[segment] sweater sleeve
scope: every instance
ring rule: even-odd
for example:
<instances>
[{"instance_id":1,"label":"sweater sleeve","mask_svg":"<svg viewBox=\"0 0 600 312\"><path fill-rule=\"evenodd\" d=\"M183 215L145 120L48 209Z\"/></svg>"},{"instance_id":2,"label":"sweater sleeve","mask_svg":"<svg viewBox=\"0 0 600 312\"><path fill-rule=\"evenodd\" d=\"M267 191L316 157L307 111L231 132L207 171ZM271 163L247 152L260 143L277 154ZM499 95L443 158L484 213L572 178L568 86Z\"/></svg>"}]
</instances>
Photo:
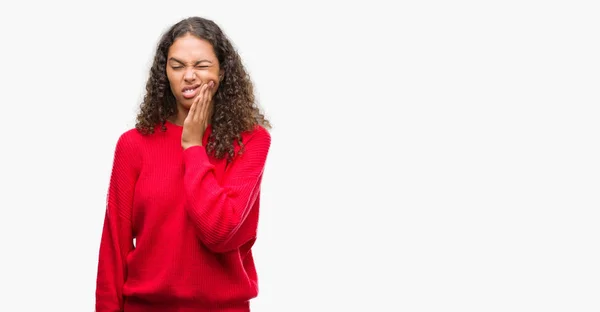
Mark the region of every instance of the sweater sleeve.
<instances>
[{"instance_id":1,"label":"sweater sleeve","mask_svg":"<svg viewBox=\"0 0 600 312\"><path fill-rule=\"evenodd\" d=\"M126 136L122 135L119 139L116 146L107 197L106 208L100 244L96 288L96 312L112 312L123 311L123 301L122 290L126 276L126 256L133 248L131 216L134 189L137 178L136 158L134 148Z\"/></svg>"},{"instance_id":2,"label":"sweater sleeve","mask_svg":"<svg viewBox=\"0 0 600 312\"><path fill-rule=\"evenodd\" d=\"M195 146L187 148L184 152L184 162L185 168L184 183L187 202L187 211L197 231L200 240L211 250L219 253L234 250L257 235L255 227L244 227L244 232L238 231L248 216L258 197L263 172L271 141L270 135L264 128L259 128L244 142L245 148L244 153L236 156L230 164L223 178L219 182L215 175L215 167L209 161L205 146Z\"/></svg>"}]
</instances>

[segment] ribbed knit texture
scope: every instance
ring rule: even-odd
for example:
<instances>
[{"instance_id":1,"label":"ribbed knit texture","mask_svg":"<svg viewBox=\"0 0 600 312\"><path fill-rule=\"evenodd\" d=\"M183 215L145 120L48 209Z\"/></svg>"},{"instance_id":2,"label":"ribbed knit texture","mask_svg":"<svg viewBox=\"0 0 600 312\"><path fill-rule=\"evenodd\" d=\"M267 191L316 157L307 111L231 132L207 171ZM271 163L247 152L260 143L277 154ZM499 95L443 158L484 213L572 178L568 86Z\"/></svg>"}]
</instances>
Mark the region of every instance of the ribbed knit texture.
<instances>
[{"instance_id":1,"label":"ribbed knit texture","mask_svg":"<svg viewBox=\"0 0 600 312\"><path fill-rule=\"evenodd\" d=\"M145 137L133 129L122 134L117 142L107 198L107 206L100 246L96 295L96 312L154 312L189 312L234 312L249 311L249 300L258 295L257 276L251 250L256 238L259 212L260 186L271 138L267 130L259 126L250 132L243 133L244 153L237 156L240 147L236 145L236 158L230 163L209 157L204 147L211 132L210 125L206 130L202 146L194 146L185 150L180 146L183 127L167 122L167 131L162 133L158 125L154 134Z\"/></svg>"}]
</instances>

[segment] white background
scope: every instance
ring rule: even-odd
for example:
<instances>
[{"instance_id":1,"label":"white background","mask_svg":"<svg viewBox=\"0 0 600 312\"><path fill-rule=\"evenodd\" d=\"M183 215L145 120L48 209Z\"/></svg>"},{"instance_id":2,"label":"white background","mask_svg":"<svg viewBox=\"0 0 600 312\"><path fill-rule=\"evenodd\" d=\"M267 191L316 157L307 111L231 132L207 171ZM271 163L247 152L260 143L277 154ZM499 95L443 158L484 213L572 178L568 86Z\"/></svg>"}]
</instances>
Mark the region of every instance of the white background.
<instances>
[{"instance_id":1,"label":"white background","mask_svg":"<svg viewBox=\"0 0 600 312\"><path fill-rule=\"evenodd\" d=\"M168 26L187 16L198 15L214 19L233 40L255 82L261 106L273 124L273 143L264 179L259 236L255 249L261 294L251 303L254 312L303 311L596 311L600 310L599 193L600 184L599 113L600 53L600 13L593 1L426 1L337 3L300 1L291 3L164 1L153 4L118 2L73 3L36 1L0 5L2 141L0 169L0 311L93 311L97 256L112 158L117 137L133 125L156 43Z\"/></svg>"}]
</instances>

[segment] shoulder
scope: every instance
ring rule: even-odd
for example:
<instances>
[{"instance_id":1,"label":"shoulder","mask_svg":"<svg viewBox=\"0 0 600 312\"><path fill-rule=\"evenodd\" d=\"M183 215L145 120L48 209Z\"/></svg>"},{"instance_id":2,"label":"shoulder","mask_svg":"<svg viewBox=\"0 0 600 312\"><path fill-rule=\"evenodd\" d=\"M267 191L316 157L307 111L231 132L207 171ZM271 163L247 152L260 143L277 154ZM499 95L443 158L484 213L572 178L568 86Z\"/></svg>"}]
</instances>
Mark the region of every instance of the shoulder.
<instances>
[{"instance_id":1,"label":"shoulder","mask_svg":"<svg viewBox=\"0 0 600 312\"><path fill-rule=\"evenodd\" d=\"M115 158L127 158L131 160L139 160L141 144L143 139L143 135L135 128L130 128L119 135L116 142L115 151Z\"/></svg>"},{"instance_id":2,"label":"shoulder","mask_svg":"<svg viewBox=\"0 0 600 312\"><path fill-rule=\"evenodd\" d=\"M267 129L260 125L255 125L252 130L248 131L242 132L242 137L243 149L238 143L240 142L235 142L235 149L236 159L243 155L248 154L258 156L266 156L269 152L271 144L271 135ZM252 157L251 155L246 157Z\"/></svg>"},{"instance_id":3,"label":"shoulder","mask_svg":"<svg viewBox=\"0 0 600 312\"><path fill-rule=\"evenodd\" d=\"M122 147L139 144L138 143L143 135L135 128L130 128L123 132L118 136L117 142L117 146L124 146Z\"/></svg>"},{"instance_id":4,"label":"shoulder","mask_svg":"<svg viewBox=\"0 0 600 312\"><path fill-rule=\"evenodd\" d=\"M244 142L248 142L252 141L257 142L262 142L267 144L270 145L271 141L271 135L269 131L264 127L262 125L256 124L252 130L244 132L242 135L242 138Z\"/></svg>"}]
</instances>

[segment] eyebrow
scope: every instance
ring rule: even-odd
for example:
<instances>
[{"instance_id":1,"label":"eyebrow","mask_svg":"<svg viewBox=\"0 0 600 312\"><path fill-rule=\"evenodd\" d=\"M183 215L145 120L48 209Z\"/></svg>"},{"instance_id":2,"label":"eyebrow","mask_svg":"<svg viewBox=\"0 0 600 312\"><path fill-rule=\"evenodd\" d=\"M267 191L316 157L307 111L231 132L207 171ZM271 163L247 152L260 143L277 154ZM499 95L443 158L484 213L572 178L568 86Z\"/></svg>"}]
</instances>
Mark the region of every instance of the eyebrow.
<instances>
[{"instance_id":1,"label":"eyebrow","mask_svg":"<svg viewBox=\"0 0 600 312\"><path fill-rule=\"evenodd\" d=\"M173 57L172 57L168 59L170 60L168 61L173 61L177 62L181 64L185 64L184 62ZM204 60L195 61L197 62L193 65L197 65L203 62L207 62L211 64L212 64L212 62L208 60L204 59Z\"/></svg>"}]
</instances>

